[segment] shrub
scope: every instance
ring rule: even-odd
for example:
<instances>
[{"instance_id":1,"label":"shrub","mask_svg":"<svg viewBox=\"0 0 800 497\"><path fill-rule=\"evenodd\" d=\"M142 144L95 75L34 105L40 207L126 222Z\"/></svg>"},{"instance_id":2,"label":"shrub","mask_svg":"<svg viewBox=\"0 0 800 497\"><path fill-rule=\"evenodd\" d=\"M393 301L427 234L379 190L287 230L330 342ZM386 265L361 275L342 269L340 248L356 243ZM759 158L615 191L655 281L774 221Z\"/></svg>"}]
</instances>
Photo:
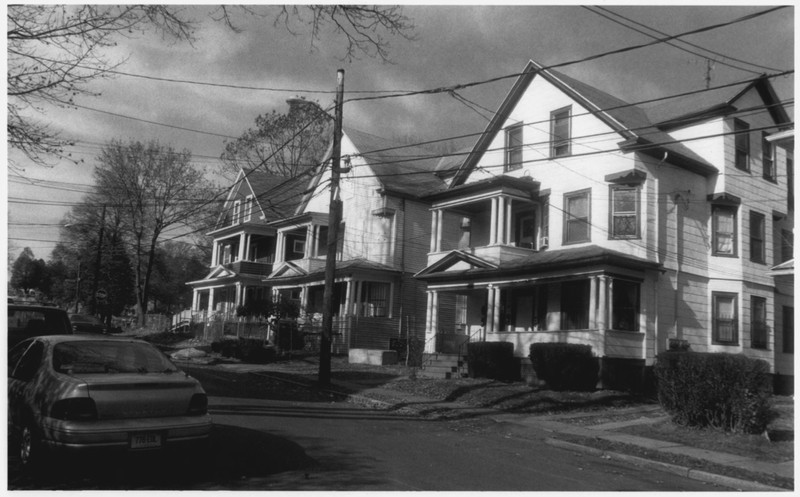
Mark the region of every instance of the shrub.
<instances>
[{"instance_id":1,"label":"shrub","mask_svg":"<svg viewBox=\"0 0 800 497\"><path fill-rule=\"evenodd\" d=\"M769 401L772 391L771 379L768 362L734 354L667 351L659 354L655 367L659 402L677 424L702 427L713 427L739 433L762 433L770 420L771 412Z\"/></svg>"},{"instance_id":2,"label":"shrub","mask_svg":"<svg viewBox=\"0 0 800 497\"><path fill-rule=\"evenodd\" d=\"M509 342L472 342L467 344L467 354L468 370L470 378L487 378L505 381L510 381L515 380L519 376L514 367L516 361L513 355L513 344Z\"/></svg>"},{"instance_id":3,"label":"shrub","mask_svg":"<svg viewBox=\"0 0 800 497\"><path fill-rule=\"evenodd\" d=\"M252 363L264 363L269 362L275 359L276 355L275 349L271 347L265 347L262 339L248 338L240 338L236 339L225 338L212 342L211 351L219 353L223 356L241 359L242 361Z\"/></svg>"},{"instance_id":4,"label":"shrub","mask_svg":"<svg viewBox=\"0 0 800 497\"><path fill-rule=\"evenodd\" d=\"M410 339L390 338L389 343L389 349L398 352L398 360L401 364L405 364L407 359L407 365L416 367L421 366L424 350L424 340L414 338Z\"/></svg>"},{"instance_id":5,"label":"shrub","mask_svg":"<svg viewBox=\"0 0 800 497\"><path fill-rule=\"evenodd\" d=\"M562 343L533 343L530 348L530 358L538 378L545 381L552 390L566 390L589 391L594 390L598 380L599 364L597 358L593 357L591 346L587 345Z\"/></svg>"}]
</instances>

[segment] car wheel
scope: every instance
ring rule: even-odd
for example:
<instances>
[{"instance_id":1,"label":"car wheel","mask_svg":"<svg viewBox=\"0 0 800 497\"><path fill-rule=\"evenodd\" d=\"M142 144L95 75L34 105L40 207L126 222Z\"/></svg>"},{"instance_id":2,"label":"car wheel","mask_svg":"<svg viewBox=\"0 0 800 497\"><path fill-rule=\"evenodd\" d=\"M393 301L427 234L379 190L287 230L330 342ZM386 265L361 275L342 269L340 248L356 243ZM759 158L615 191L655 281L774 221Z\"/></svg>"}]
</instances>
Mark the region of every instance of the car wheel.
<instances>
[{"instance_id":1,"label":"car wheel","mask_svg":"<svg viewBox=\"0 0 800 497\"><path fill-rule=\"evenodd\" d=\"M24 469L35 468L41 457L41 449L42 451L41 441L36 429L30 421L23 426L20 438L19 453L20 461Z\"/></svg>"}]
</instances>

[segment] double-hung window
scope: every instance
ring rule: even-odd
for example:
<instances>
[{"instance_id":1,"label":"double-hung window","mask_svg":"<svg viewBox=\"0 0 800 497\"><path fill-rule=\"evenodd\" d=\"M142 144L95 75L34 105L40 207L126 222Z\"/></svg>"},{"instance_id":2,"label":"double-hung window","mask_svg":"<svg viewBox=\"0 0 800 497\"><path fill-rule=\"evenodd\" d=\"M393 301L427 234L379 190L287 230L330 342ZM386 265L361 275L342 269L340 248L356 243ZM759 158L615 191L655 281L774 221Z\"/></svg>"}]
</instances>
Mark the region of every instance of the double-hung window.
<instances>
[{"instance_id":1,"label":"double-hung window","mask_svg":"<svg viewBox=\"0 0 800 497\"><path fill-rule=\"evenodd\" d=\"M614 279L612 283L613 287L612 312L612 328L616 330L631 331L639 331L639 301L640 287L639 283L632 282L618 279Z\"/></svg>"},{"instance_id":2,"label":"double-hung window","mask_svg":"<svg viewBox=\"0 0 800 497\"><path fill-rule=\"evenodd\" d=\"M749 171L750 169L749 161L750 157L750 140L749 125L745 122L739 119L734 119L734 126L735 160L735 168L745 171Z\"/></svg>"},{"instance_id":3,"label":"double-hung window","mask_svg":"<svg viewBox=\"0 0 800 497\"><path fill-rule=\"evenodd\" d=\"M737 234L736 229L737 222L736 217L736 208L730 206L712 205L712 233L713 255L720 256L737 256L736 247L737 242L736 237Z\"/></svg>"},{"instance_id":4,"label":"double-hung window","mask_svg":"<svg viewBox=\"0 0 800 497\"><path fill-rule=\"evenodd\" d=\"M564 209L563 244L586 242L590 241L590 197L591 189L564 194Z\"/></svg>"},{"instance_id":5,"label":"double-hung window","mask_svg":"<svg viewBox=\"0 0 800 497\"><path fill-rule=\"evenodd\" d=\"M232 221L232 225L234 225L239 224L240 220L241 210L241 203L239 200L235 201L233 206Z\"/></svg>"},{"instance_id":6,"label":"double-hung window","mask_svg":"<svg viewBox=\"0 0 800 497\"><path fill-rule=\"evenodd\" d=\"M550 154L551 158L563 157L571 155L571 107L567 107L551 112L551 139Z\"/></svg>"},{"instance_id":7,"label":"double-hung window","mask_svg":"<svg viewBox=\"0 0 800 497\"><path fill-rule=\"evenodd\" d=\"M712 339L715 344L732 345L738 344L737 299L737 295L731 293L713 292L712 297Z\"/></svg>"},{"instance_id":8,"label":"double-hung window","mask_svg":"<svg viewBox=\"0 0 800 497\"><path fill-rule=\"evenodd\" d=\"M768 345L767 310L767 301L764 297L751 296L751 348L757 348L766 349Z\"/></svg>"},{"instance_id":9,"label":"double-hung window","mask_svg":"<svg viewBox=\"0 0 800 497\"><path fill-rule=\"evenodd\" d=\"M517 124L506 129L505 164L505 171L511 171L521 168L523 164L522 152L523 146L523 127L521 124Z\"/></svg>"},{"instance_id":10,"label":"double-hung window","mask_svg":"<svg viewBox=\"0 0 800 497\"><path fill-rule=\"evenodd\" d=\"M750 215L750 261L763 264L766 262L765 255L765 216L762 214L751 210Z\"/></svg>"},{"instance_id":11,"label":"double-hung window","mask_svg":"<svg viewBox=\"0 0 800 497\"><path fill-rule=\"evenodd\" d=\"M364 282L362 285L362 293L361 297L362 303L362 308L361 315L364 317L389 317L389 312L390 284L379 282Z\"/></svg>"},{"instance_id":12,"label":"double-hung window","mask_svg":"<svg viewBox=\"0 0 800 497\"><path fill-rule=\"evenodd\" d=\"M777 182L775 167L775 163L773 153L773 146L767 139L768 135L766 131L762 131L762 141L761 139L762 154L763 178L773 182Z\"/></svg>"},{"instance_id":13,"label":"double-hung window","mask_svg":"<svg viewBox=\"0 0 800 497\"><path fill-rule=\"evenodd\" d=\"M639 188L635 186L621 186L611 185L610 190L610 238L615 239L629 239L640 237L639 226Z\"/></svg>"},{"instance_id":14,"label":"double-hung window","mask_svg":"<svg viewBox=\"0 0 800 497\"><path fill-rule=\"evenodd\" d=\"M252 212L253 196L246 196L244 203L244 222L249 222L252 217Z\"/></svg>"}]
</instances>

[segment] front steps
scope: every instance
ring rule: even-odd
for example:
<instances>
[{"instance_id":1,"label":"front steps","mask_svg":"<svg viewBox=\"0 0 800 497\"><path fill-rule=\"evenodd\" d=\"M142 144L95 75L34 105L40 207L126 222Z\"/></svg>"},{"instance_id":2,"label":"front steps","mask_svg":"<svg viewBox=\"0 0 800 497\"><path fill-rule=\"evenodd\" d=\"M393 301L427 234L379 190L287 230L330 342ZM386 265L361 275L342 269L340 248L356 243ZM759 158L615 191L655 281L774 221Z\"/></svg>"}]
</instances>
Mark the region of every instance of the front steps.
<instances>
[{"instance_id":1,"label":"front steps","mask_svg":"<svg viewBox=\"0 0 800 497\"><path fill-rule=\"evenodd\" d=\"M423 365L417 374L421 377L437 379L451 379L468 377L468 373L466 356L460 356L457 354L431 353L425 353L423 356Z\"/></svg>"}]
</instances>

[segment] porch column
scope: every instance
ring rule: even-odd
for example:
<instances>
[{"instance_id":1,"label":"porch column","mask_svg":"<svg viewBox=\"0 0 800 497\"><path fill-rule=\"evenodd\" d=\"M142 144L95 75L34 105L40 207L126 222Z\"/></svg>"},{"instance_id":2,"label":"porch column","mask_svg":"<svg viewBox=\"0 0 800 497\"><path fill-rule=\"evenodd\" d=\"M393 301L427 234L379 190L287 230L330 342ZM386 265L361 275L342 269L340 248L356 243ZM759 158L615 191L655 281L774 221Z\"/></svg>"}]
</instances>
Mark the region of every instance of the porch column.
<instances>
[{"instance_id":1,"label":"porch column","mask_svg":"<svg viewBox=\"0 0 800 497\"><path fill-rule=\"evenodd\" d=\"M435 234L436 246L436 252L441 251L442 243L443 221L443 211L440 209L436 211L437 220L436 221L436 230Z\"/></svg>"},{"instance_id":2,"label":"porch column","mask_svg":"<svg viewBox=\"0 0 800 497\"><path fill-rule=\"evenodd\" d=\"M513 236L512 235L512 199L507 197L506 202L505 225L505 234L503 244L511 244Z\"/></svg>"},{"instance_id":3,"label":"porch column","mask_svg":"<svg viewBox=\"0 0 800 497\"><path fill-rule=\"evenodd\" d=\"M354 287L353 281L346 281L345 299L344 310L342 313L342 317L348 316L352 314L352 307Z\"/></svg>"},{"instance_id":4,"label":"porch column","mask_svg":"<svg viewBox=\"0 0 800 497\"><path fill-rule=\"evenodd\" d=\"M218 265L218 250L219 244L217 240L214 240L212 247L211 267L214 267Z\"/></svg>"},{"instance_id":5,"label":"porch column","mask_svg":"<svg viewBox=\"0 0 800 497\"><path fill-rule=\"evenodd\" d=\"M497 332L501 332L500 327L501 301L502 303L501 294L501 289L496 287L492 289L494 294L493 299L493 314L492 331Z\"/></svg>"},{"instance_id":6,"label":"porch column","mask_svg":"<svg viewBox=\"0 0 800 497\"><path fill-rule=\"evenodd\" d=\"M314 247L313 243L314 239L314 225L307 226L306 233L305 249L304 258L314 257Z\"/></svg>"},{"instance_id":7,"label":"porch column","mask_svg":"<svg viewBox=\"0 0 800 497\"><path fill-rule=\"evenodd\" d=\"M191 311L199 311L200 309L198 308L199 304L199 293L197 289L193 289L193 295Z\"/></svg>"},{"instance_id":8,"label":"porch column","mask_svg":"<svg viewBox=\"0 0 800 497\"><path fill-rule=\"evenodd\" d=\"M276 249L275 262L284 262L285 250L284 251L285 244L285 237L283 233L278 233L277 236Z\"/></svg>"},{"instance_id":9,"label":"porch column","mask_svg":"<svg viewBox=\"0 0 800 497\"><path fill-rule=\"evenodd\" d=\"M214 310L214 305L215 289L210 287L209 292L208 307L207 309L209 314L213 312Z\"/></svg>"},{"instance_id":10,"label":"porch column","mask_svg":"<svg viewBox=\"0 0 800 497\"><path fill-rule=\"evenodd\" d=\"M597 291L597 285L598 281L597 276L590 277L590 296L589 300L590 304L589 315L589 329L597 329L597 312L598 308Z\"/></svg>"},{"instance_id":11,"label":"porch column","mask_svg":"<svg viewBox=\"0 0 800 497\"><path fill-rule=\"evenodd\" d=\"M438 325L438 306L439 296L437 291L427 291L427 307L426 322L425 345L424 351L427 353L436 353L436 340L435 338Z\"/></svg>"},{"instance_id":12,"label":"porch column","mask_svg":"<svg viewBox=\"0 0 800 497\"><path fill-rule=\"evenodd\" d=\"M489 245L493 245L497 243L497 235L498 225L497 221L498 213L498 198L494 197L496 198L491 198L490 225L489 241Z\"/></svg>"},{"instance_id":13,"label":"porch column","mask_svg":"<svg viewBox=\"0 0 800 497\"><path fill-rule=\"evenodd\" d=\"M435 209L431 211L431 229L430 252L432 253L437 252L438 241L437 238L438 229L439 211Z\"/></svg>"},{"instance_id":14,"label":"porch column","mask_svg":"<svg viewBox=\"0 0 800 497\"><path fill-rule=\"evenodd\" d=\"M241 283L239 282L238 281L235 285L235 294L234 307L236 307L243 304L243 288Z\"/></svg>"},{"instance_id":15,"label":"porch column","mask_svg":"<svg viewBox=\"0 0 800 497\"><path fill-rule=\"evenodd\" d=\"M241 233L239 237L239 244L237 258L236 260L240 261L244 260L244 256L246 243L246 237L245 233Z\"/></svg>"},{"instance_id":16,"label":"porch column","mask_svg":"<svg viewBox=\"0 0 800 497\"><path fill-rule=\"evenodd\" d=\"M317 257L319 252L319 236L320 226L316 225L312 225L311 228L312 232L311 241L311 248L310 257Z\"/></svg>"},{"instance_id":17,"label":"porch column","mask_svg":"<svg viewBox=\"0 0 800 497\"><path fill-rule=\"evenodd\" d=\"M613 313L613 302L614 282L614 278L608 278L607 311L607 317L608 315L607 324L607 329L613 329L614 318Z\"/></svg>"},{"instance_id":18,"label":"porch column","mask_svg":"<svg viewBox=\"0 0 800 497\"><path fill-rule=\"evenodd\" d=\"M497 200L497 228L496 243L501 244L505 243L505 223L506 201L506 197L499 197Z\"/></svg>"},{"instance_id":19,"label":"porch column","mask_svg":"<svg viewBox=\"0 0 800 497\"><path fill-rule=\"evenodd\" d=\"M597 329L601 331L605 331L607 327L607 311L608 307L607 296L607 276L601 275L596 278L598 278L599 290L597 325Z\"/></svg>"}]
</instances>

